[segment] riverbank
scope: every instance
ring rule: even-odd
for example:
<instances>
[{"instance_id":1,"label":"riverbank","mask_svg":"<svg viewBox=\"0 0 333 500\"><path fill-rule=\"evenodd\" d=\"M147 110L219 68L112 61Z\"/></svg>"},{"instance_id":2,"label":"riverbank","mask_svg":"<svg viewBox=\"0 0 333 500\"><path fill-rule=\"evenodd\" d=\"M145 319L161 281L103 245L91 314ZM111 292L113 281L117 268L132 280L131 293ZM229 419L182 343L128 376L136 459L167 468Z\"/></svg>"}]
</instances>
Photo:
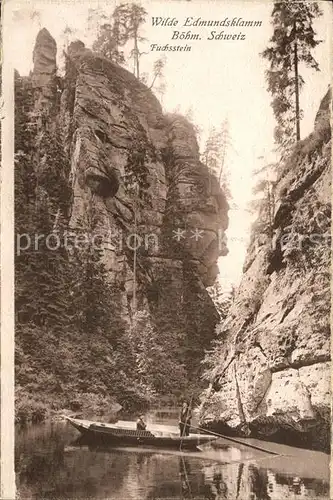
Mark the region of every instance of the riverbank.
<instances>
[{"instance_id":1,"label":"riverbank","mask_svg":"<svg viewBox=\"0 0 333 500\"><path fill-rule=\"evenodd\" d=\"M118 418L133 416L140 412L146 413L151 409L162 409L167 412L180 407L183 397L172 396L157 396L148 403L138 396L136 401L134 396L127 404L120 404L115 396L108 396L92 393L85 393L66 391L59 394L49 394L39 391L35 394L26 391L21 387L16 388L15 409L15 423L23 425L30 423L36 424L48 421L56 421L60 419L62 415L70 415L74 414L89 419L94 419L98 418L101 421L110 422Z\"/></svg>"},{"instance_id":2,"label":"riverbank","mask_svg":"<svg viewBox=\"0 0 333 500\"><path fill-rule=\"evenodd\" d=\"M182 393L165 395L154 394L148 395L145 399L142 394L133 390L130 396L117 394L111 395L98 394L91 392L81 392L65 386L61 392L57 393L43 392L43 387L41 383L36 388L36 392L32 393L21 386L16 387L15 394L15 423L19 424L34 423L40 423L47 420L57 419L63 414L76 414L81 415L88 419L94 419L97 417L102 421L107 421L108 418L113 419L116 413L121 410L120 417L127 417L141 412L145 413L150 410L159 408L169 411L175 408L179 409L184 399L191 400L194 407L199 401L199 395L202 390L201 385L192 383L188 383L188 390L186 395ZM189 393L192 397L187 397Z\"/></svg>"},{"instance_id":3,"label":"riverbank","mask_svg":"<svg viewBox=\"0 0 333 500\"><path fill-rule=\"evenodd\" d=\"M25 425L29 423L37 424L46 421L57 420L64 414L81 414L87 417L92 416L98 417L101 419L110 418L114 418L114 415L123 407L111 396L103 396L91 393L82 393L54 395L50 398L47 394L38 394L38 397L22 391L17 391L15 405L15 423L21 425Z\"/></svg>"}]
</instances>

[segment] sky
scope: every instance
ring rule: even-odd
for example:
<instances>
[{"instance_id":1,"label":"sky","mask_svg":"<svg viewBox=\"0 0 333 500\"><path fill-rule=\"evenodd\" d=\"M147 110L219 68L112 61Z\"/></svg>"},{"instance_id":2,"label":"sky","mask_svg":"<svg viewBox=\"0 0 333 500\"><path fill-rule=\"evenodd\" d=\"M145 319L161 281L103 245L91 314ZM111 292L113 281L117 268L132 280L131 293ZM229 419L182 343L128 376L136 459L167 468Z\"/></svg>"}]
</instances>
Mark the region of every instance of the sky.
<instances>
[{"instance_id":1,"label":"sky","mask_svg":"<svg viewBox=\"0 0 333 500\"><path fill-rule=\"evenodd\" d=\"M141 58L141 72L152 72L153 62L165 53L167 60L164 72L166 89L162 104L165 112L178 111L185 114L191 108L194 121L201 129L201 147L211 127L217 127L227 118L229 122L232 146L227 153L227 168L230 174L230 187L233 199L229 213L229 227L227 231L229 254L219 259L220 281L223 287L239 284L253 217L248 210L249 202L253 198L252 189L255 182L253 172L265 162L270 163L275 157L274 153L273 132L275 124L270 105L271 98L266 90L265 71L267 64L259 54L266 48L272 32L270 17L273 4L268 1L238 0L190 0L145 0L140 2L148 12L147 20L142 29L142 34L147 40L141 44L142 52L149 52ZM63 31L66 25L75 30L75 38L79 38L89 46L92 41L92 34L87 32L88 8L100 8L110 14L118 3L110 0L106 3L81 0L55 0L34 1L33 8L41 15L32 21L30 17L32 7L29 1L6 0L14 12L11 42L11 57L14 67L23 75L32 70L32 55L35 38L40 28L47 27L61 49L64 42ZM315 24L315 30L322 41L314 53L321 69L320 73L299 68L307 84L301 94L301 106L305 113L300 127L302 139L311 132L316 112L331 79L332 40L331 27L332 14L329 2L321 1L320 5L324 14ZM183 27L186 18L199 18L207 20L239 19L261 21L261 26L243 27ZM193 48L188 52L163 52L149 51L153 43L160 45L178 45L186 43ZM245 35L245 40L207 40L212 30L220 32ZM171 39L174 31L189 31L200 36L200 40L181 41ZM174 18L179 22L176 27L152 26L152 17ZM11 16L8 8L7 23Z\"/></svg>"}]
</instances>

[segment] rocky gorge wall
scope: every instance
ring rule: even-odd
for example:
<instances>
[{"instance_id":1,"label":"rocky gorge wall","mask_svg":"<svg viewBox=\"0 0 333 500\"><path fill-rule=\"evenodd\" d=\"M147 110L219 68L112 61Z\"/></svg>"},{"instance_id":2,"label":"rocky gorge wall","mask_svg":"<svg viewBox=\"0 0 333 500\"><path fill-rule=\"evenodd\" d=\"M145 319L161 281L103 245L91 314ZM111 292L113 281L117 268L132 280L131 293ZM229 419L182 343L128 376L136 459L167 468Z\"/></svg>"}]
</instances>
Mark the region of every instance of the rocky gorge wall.
<instances>
[{"instance_id":1,"label":"rocky gorge wall","mask_svg":"<svg viewBox=\"0 0 333 500\"><path fill-rule=\"evenodd\" d=\"M331 175L331 137L330 122L331 94L329 90L321 103L315 122L314 131L297 145L290 157L278 166L278 179L274 189L275 207L272 225L272 236L257 231L253 232L244 267L242 280L233 305L225 322L220 328L220 351L209 389L202 396L201 419L217 428L261 436L285 440L326 450L329 445L330 420L330 293Z\"/></svg>"},{"instance_id":2,"label":"rocky gorge wall","mask_svg":"<svg viewBox=\"0 0 333 500\"><path fill-rule=\"evenodd\" d=\"M67 50L65 75L61 77L57 74L55 41L47 30L43 29L38 34L34 51L34 68L30 76L25 78L26 85L32 87L33 114L36 128L36 142L47 133L58 137L67 162L64 174L68 181L69 193L65 217L70 231L82 230L103 243L103 260L108 269L110 281L116 284L121 293L123 316L129 320L134 308L149 310L157 325L168 315L171 328L182 330L193 342L193 356L199 358L213 336L218 314L206 290L216 279L218 257L227 253L223 234L228 224L228 205L217 181L199 160L199 150L193 126L182 116L163 114L161 105L151 91L128 71L86 48L82 42L73 42ZM52 177L44 194L49 201L52 197ZM59 207L53 207L55 228L59 217ZM39 157L35 164L44 165Z\"/></svg>"}]
</instances>

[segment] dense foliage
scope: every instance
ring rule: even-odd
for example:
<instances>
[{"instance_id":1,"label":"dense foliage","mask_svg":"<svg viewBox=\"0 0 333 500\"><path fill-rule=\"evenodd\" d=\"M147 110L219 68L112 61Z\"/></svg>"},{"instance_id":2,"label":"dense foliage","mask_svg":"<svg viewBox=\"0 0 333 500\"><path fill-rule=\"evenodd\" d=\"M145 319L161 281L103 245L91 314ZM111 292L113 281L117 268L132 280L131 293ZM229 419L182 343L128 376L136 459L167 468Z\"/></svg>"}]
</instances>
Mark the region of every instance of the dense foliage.
<instances>
[{"instance_id":1,"label":"dense foliage","mask_svg":"<svg viewBox=\"0 0 333 500\"><path fill-rule=\"evenodd\" d=\"M107 280L108 274L102 259L102 250L96 245L89 244L89 236L94 230L96 224L95 215L92 210L85 222L81 221L74 235L68 232L68 204L71 200L71 189L68 182L68 160L65 156L56 118L53 126L38 131L40 116L35 116L33 91L28 79L23 79L16 75L15 148L16 278L16 360L17 418L21 420L31 419L38 420L42 419L51 402L55 410L65 407L77 410L86 407L92 410L106 409L115 399L126 408L148 403L150 396L150 388L140 381L139 371L135 369L135 359L130 357L133 347L129 345L128 326L121 317L121 291ZM80 240L80 232L88 235L87 244L73 244Z\"/></svg>"}]
</instances>

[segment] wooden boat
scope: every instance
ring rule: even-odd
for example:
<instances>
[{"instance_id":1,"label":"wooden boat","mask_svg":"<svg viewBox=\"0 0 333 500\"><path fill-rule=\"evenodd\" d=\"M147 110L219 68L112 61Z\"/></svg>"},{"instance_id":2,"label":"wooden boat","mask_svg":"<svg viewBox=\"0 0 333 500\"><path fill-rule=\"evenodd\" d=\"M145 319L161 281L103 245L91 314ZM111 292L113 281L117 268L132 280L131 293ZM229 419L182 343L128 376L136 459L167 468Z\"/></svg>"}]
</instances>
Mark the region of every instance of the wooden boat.
<instances>
[{"instance_id":1,"label":"wooden boat","mask_svg":"<svg viewBox=\"0 0 333 500\"><path fill-rule=\"evenodd\" d=\"M204 434L192 434L188 436L180 437L176 431L163 431L158 429L159 426L152 426L152 430L136 430L133 423L125 426L118 423L114 424L110 424L77 419L71 417L65 416L66 420L91 442L103 445L109 444L120 446L124 445L147 446L154 446L163 448L190 449L194 450L203 445L217 439L215 436Z\"/></svg>"}]
</instances>

